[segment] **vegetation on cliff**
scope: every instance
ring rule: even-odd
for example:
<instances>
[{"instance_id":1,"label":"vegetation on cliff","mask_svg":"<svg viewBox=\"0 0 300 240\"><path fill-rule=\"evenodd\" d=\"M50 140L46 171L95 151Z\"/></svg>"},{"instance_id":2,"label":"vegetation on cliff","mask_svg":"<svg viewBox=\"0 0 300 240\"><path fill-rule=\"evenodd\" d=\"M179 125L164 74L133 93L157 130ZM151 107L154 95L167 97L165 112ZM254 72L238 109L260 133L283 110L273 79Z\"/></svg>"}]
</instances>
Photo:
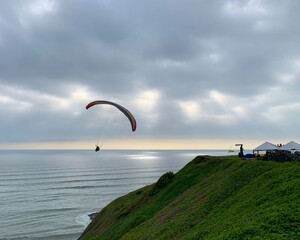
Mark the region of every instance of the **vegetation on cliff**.
<instances>
[{"instance_id":1,"label":"vegetation on cliff","mask_svg":"<svg viewBox=\"0 0 300 240\"><path fill-rule=\"evenodd\" d=\"M287 162L283 163L254 160L241 160L234 156L216 157L198 156L177 173L167 172L156 183L134 191L113 201L100 212L84 232L80 239L84 240L91 239L120 239L137 240L146 239L243 239L300 239L300 175L300 162Z\"/></svg>"}]
</instances>

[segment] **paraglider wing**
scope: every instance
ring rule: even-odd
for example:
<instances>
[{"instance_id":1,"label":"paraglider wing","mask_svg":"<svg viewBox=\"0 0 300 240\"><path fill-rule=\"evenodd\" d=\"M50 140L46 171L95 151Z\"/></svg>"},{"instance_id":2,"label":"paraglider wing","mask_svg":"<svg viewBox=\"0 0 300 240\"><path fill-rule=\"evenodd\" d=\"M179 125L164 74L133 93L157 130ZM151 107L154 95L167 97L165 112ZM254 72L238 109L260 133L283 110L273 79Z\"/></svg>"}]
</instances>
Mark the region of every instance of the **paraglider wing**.
<instances>
[{"instance_id":1,"label":"paraglider wing","mask_svg":"<svg viewBox=\"0 0 300 240\"><path fill-rule=\"evenodd\" d=\"M129 120L131 124L132 129L133 133L136 129L136 125L137 127L136 121L134 117L130 111L129 111L124 107L116 103L108 101L102 100L97 100L99 101L94 101L90 103L86 106L86 109L90 109L89 108L94 106L95 105L102 104L106 104L114 106L119 109L119 110L125 114L125 115Z\"/></svg>"}]
</instances>

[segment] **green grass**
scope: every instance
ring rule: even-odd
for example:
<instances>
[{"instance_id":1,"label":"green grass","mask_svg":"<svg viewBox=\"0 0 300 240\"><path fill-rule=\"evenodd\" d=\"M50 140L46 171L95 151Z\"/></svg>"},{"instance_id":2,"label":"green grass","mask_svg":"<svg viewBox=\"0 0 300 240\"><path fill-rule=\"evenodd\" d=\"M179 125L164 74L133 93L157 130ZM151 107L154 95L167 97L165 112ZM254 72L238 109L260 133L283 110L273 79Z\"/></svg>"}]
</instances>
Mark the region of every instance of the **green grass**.
<instances>
[{"instance_id":1,"label":"green grass","mask_svg":"<svg viewBox=\"0 0 300 240\"><path fill-rule=\"evenodd\" d=\"M241 160L234 156L226 157L197 157L176 174L168 173L161 177L162 185L157 183L137 190L117 199L104 208L87 228L80 239L105 239L109 240L118 239L138 240L145 239L221 239L300 239L300 175L300 162L289 162L283 163L254 160Z\"/></svg>"}]
</instances>

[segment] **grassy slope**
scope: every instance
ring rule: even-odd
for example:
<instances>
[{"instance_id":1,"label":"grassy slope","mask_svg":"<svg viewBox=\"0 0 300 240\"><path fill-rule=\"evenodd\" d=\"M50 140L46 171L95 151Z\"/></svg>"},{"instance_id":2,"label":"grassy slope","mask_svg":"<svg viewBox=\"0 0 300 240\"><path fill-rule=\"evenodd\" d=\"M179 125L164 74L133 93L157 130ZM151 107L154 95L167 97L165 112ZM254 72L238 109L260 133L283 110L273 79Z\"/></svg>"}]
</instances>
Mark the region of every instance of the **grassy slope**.
<instances>
[{"instance_id":1,"label":"grassy slope","mask_svg":"<svg viewBox=\"0 0 300 240\"><path fill-rule=\"evenodd\" d=\"M300 239L300 189L300 162L279 163L275 162L251 161L240 160L236 157L228 157L197 157L176 174L174 179L165 187L154 192L154 185L144 187L115 200L102 210L85 231L81 239L140 239L256 239Z\"/></svg>"}]
</instances>

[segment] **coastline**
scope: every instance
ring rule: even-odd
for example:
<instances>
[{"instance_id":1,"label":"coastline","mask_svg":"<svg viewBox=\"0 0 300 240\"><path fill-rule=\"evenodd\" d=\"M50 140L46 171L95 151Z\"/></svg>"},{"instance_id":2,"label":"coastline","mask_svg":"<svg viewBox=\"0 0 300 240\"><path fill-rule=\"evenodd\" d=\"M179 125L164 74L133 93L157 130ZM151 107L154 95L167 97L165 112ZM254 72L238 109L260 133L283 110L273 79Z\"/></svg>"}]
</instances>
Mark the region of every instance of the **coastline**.
<instances>
[{"instance_id":1,"label":"coastline","mask_svg":"<svg viewBox=\"0 0 300 240\"><path fill-rule=\"evenodd\" d=\"M99 211L112 201L134 190L153 183L164 173L168 171L176 172L189 162L197 154L205 153L210 155L212 151L114 151L106 150L98 154L93 151L35 151L12 150L8 151L0 151L1 174L1 190L4 194L0 205L3 215L0 221L0 226L20 226L12 232L9 228L3 227L1 236L9 239L18 236L30 238L41 237L53 238L53 235L64 234L64 240L73 240L74 236L68 238L66 234L81 234L83 230L91 221L89 214ZM215 154L225 154L223 150L215 150ZM35 219L45 219L41 222ZM98 215L93 214L92 218ZM33 227L28 228L28 224Z\"/></svg>"}]
</instances>

